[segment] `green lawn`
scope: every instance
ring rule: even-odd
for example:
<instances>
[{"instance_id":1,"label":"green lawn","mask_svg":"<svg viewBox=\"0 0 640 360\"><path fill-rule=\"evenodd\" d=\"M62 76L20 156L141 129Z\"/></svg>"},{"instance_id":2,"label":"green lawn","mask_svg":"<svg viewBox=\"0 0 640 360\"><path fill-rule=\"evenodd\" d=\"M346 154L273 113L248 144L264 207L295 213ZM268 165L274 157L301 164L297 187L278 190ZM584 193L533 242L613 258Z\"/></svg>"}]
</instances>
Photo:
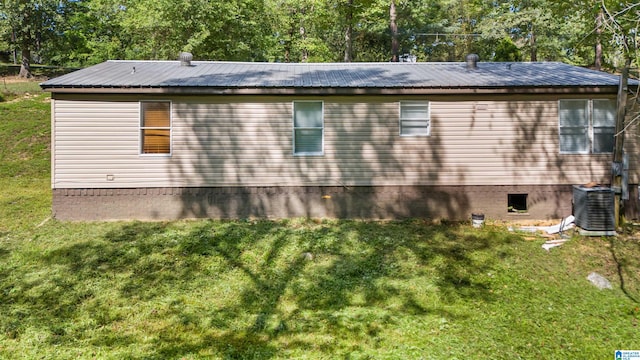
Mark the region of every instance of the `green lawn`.
<instances>
[{"instance_id":1,"label":"green lawn","mask_svg":"<svg viewBox=\"0 0 640 360\"><path fill-rule=\"evenodd\" d=\"M37 81L21 82L16 82L13 78L11 82L5 82L0 79L0 101L9 101L17 98L23 96L31 96L42 92Z\"/></svg>"},{"instance_id":2,"label":"green lawn","mask_svg":"<svg viewBox=\"0 0 640 360\"><path fill-rule=\"evenodd\" d=\"M51 77L60 76L73 71L78 70L78 68L72 68L56 66L51 66L35 64L31 64L30 68L33 76L36 77ZM7 77L18 76L20 71L21 65L17 64L5 63L0 63L0 77Z\"/></svg>"},{"instance_id":3,"label":"green lawn","mask_svg":"<svg viewBox=\"0 0 640 360\"><path fill-rule=\"evenodd\" d=\"M544 240L507 231L506 226L490 223L480 230L461 223L435 223L419 220L383 222L301 219L274 221L213 221L66 223L50 220L49 157L49 104L44 94L32 98L0 104L0 247L0 358L49 359L335 359L613 359L615 349L640 349L640 244L632 231L616 238L582 238L575 235L569 243L548 252L540 247ZM613 282L613 290L597 290L585 277L594 270Z\"/></svg>"}]
</instances>

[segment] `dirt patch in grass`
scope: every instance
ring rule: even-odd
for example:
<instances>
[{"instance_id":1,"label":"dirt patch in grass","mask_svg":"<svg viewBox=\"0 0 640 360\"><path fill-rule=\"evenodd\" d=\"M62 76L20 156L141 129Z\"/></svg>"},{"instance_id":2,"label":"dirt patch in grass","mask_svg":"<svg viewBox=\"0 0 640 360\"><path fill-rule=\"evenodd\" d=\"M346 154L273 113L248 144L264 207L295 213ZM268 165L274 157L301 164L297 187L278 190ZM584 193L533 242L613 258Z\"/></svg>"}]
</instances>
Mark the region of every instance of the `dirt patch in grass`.
<instances>
[{"instance_id":1,"label":"dirt patch in grass","mask_svg":"<svg viewBox=\"0 0 640 360\"><path fill-rule=\"evenodd\" d=\"M21 96L16 97L8 101L5 101L8 103L19 102L19 101L32 99L38 96L37 94L26 93ZM50 100L50 98L47 98L42 101L49 102Z\"/></svg>"},{"instance_id":2,"label":"dirt patch in grass","mask_svg":"<svg viewBox=\"0 0 640 360\"><path fill-rule=\"evenodd\" d=\"M3 83L11 84L16 83L31 82L35 82L40 83L40 82L48 80L48 77L44 76L40 76L29 78L31 79L27 79L17 76L3 76L5 77L0 77L0 82Z\"/></svg>"},{"instance_id":3,"label":"dirt patch in grass","mask_svg":"<svg viewBox=\"0 0 640 360\"><path fill-rule=\"evenodd\" d=\"M42 89L40 88L39 83L46 79L42 78L23 79L16 76L0 77L0 102L14 102L26 99L30 99L42 93Z\"/></svg>"}]
</instances>

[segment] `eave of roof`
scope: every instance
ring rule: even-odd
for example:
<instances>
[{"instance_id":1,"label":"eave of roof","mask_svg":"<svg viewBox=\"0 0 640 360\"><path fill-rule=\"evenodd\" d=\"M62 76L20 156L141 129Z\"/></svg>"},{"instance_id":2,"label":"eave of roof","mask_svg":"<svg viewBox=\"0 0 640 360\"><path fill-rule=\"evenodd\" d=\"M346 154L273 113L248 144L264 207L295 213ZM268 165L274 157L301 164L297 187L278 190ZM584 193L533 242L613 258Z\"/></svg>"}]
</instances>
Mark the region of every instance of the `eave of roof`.
<instances>
[{"instance_id":1,"label":"eave of roof","mask_svg":"<svg viewBox=\"0 0 640 360\"><path fill-rule=\"evenodd\" d=\"M341 95L345 96L356 95L435 95L490 94L593 94L604 93L611 94L617 91L617 86L599 86L595 87L536 87L470 88L224 88L202 87L98 87L65 87L47 88L46 90L56 93L110 94L124 94L189 95L326 95Z\"/></svg>"},{"instance_id":2,"label":"eave of roof","mask_svg":"<svg viewBox=\"0 0 640 360\"><path fill-rule=\"evenodd\" d=\"M464 63L332 63L310 64L250 63L216 62L193 62L191 66L182 66L176 61L109 61L41 83L43 89L58 93L138 93L163 94L326 94L356 95L361 94L437 94L460 93L559 93L608 92L615 91L619 81L619 76L555 62L531 63L479 63L476 69L468 69Z\"/></svg>"}]
</instances>

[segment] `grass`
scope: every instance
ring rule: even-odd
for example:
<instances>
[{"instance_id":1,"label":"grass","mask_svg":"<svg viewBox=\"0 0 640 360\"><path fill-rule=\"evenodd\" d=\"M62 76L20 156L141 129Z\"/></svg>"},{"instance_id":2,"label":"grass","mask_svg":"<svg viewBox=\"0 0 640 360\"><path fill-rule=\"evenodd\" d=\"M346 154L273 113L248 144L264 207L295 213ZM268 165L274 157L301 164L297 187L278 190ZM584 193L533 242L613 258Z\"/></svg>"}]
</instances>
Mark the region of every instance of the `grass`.
<instances>
[{"instance_id":1,"label":"grass","mask_svg":"<svg viewBox=\"0 0 640 360\"><path fill-rule=\"evenodd\" d=\"M73 68L57 66L43 65L35 64L31 64L30 67L33 77L51 77L60 76L73 71L78 70L78 68ZM21 65L17 64L5 63L0 63L0 77L10 77L17 76L20 71Z\"/></svg>"},{"instance_id":2,"label":"grass","mask_svg":"<svg viewBox=\"0 0 640 360\"><path fill-rule=\"evenodd\" d=\"M381 222L303 219L277 220L64 223L53 220L42 222L49 216L48 105L45 94L0 105L0 135L3 140L0 184L0 358L49 359L334 359L519 359L612 358L615 349L640 349L640 246L633 228L617 238L584 238L574 235L571 241L548 252L539 247L544 240L508 231L504 225L490 223L480 230L463 223L435 223L419 220ZM594 270L612 281L612 290L598 290L585 279Z\"/></svg>"},{"instance_id":3,"label":"grass","mask_svg":"<svg viewBox=\"0 0 640 360\"><path fill-rule=\"evenodd\" d=\"M48 216L51 203L49 186L50 162L50 102L47 96L40 91L32 91L33 81L26 85L12 84L17 98L18 99L0 103L0 137L3 143L0 147L0 234L7 231L33 226Z\"/></svg>"},{"instance_id":4,"label":"grass","mask_svg":"<svg viewBox=\"0 0 640 360\"><path fill-rule=\"evenodd\" d=\"M0 78L0 102L14 100L20 97L27 96L37 95L42 93L42 91L37 80L27 81L23 81L15 77L8 78Z\"/></svg>"},{"instance_id":5,"label":"grass","mask_svg":"<svg viewBox=\"0 0 640 360\"><path fill-rule=\"evenodd\" d=\"M0 293L3 305L0 309L0 355L21 354L26 358L105 358L109 359L224 358L473 358L477 359L514 358L607 358L616 349L629 349L638 347L638 279L637 240L577 239L548 253L540 248L540 241L527 241L497 225L476 230L465 224L434 225L420 221L388 222L339 221L294 219L286 221L184 221L161 223L136 222L71 224L52 221L27 233L4 235L0 252ZM585 279L590 271L597 271L612 280L617 288L601 292ZM622 264L625 291L620 288L618 264ZM612 260L614 250L619 263Z\"/></svg>"}]
</instances>

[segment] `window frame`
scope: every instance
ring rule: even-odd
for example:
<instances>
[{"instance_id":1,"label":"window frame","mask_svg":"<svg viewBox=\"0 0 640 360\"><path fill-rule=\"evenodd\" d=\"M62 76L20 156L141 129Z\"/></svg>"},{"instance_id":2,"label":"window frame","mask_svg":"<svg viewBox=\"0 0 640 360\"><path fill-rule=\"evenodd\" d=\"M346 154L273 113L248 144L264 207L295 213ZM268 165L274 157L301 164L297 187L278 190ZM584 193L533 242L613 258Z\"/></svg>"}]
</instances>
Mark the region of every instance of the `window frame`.
<instances>
[{"instance_id":1,"label":"window frame","mask_svg":"<svg viewBox=\"0 0 640 360\"><path fill-rule=\"evenodd\" d=\"M612 154L615 150L615 138L617 109L617 101L613 99L591 99L591 127L590 125L592 143L591 144L591 150L593 154ZM599 123L596 127L596 120L594 117L596 113L596 108L595 104L598 102L610 102L612 106L612 122L611 126L603 126ZM596 134L596 128L601 129L611 129L612 141L612 150L609 152L595 152L596 138L599 134Z\"/></svg>"},{"instance_id":2,"label":"window frame","mask_svg":"<svg viewBox=\"0 0 640 360\"><path fill-rule=\"evenodd\" d=\"M590 128L591 128L591 113L590 99L558 99L558 145L560 154L591 154L591 146L592 140ZM562 129L567 127L562 126L561 110L563 102L579 102L585 104L586 112L586 126L584 126L586 129L587 149L583 151L570 151L562 149ZM578 128L576 125L571 128Z\"/></svg>"},{"instance_id":3,"label":"window frame","mask_svg":"<svg viewBox=\"0 0 640 360\"><path fill-rule=\"evenodd\" d=\"M324 129L325 128L324 121L324 109L325 109L323 100L293 100L292 103L292 152L294 156L324 156L324 149L325 145L324 140L325 136ZM296 103L319 103L321 107L320 109L321 113L321 127L296 127ZM297 130L320 130L321 142L321 147L320 151L304 151L296 152L296 136Z\"/></svg>"},{"instance_id":4,"label":"window frame","mask_svg":"<svg viewBox=\"0 0 640 360\"><path fill-rule=\"evenodd\" d=\"M139 155L146 157L171 157L173 153L173 105L171 100L141 100L139 103L139 119L138 123L139 131ZM144 103L169 103L169 127L147 126L143 126L144 120ZM150 153L144 152L144 134L145 130L169 130L169 152L165 153Z\"/></svg>"},{"instance_id":5,"label":"window frame","mask_svg":"<svg viewBox=\"0 0 640 360\"><path fill-rule=\"evenodd\" d=\"M399 101L398 109L399 113L399 136L404 137L430 137L431 135L432 124L431 119L431 108L430 101L426 100L408 100L406 101ZM403 119L403 104L409 106L417 106L415 105L426 106L427 110L427 117L424 119ZM418 121L422 120L426 121L426 133L404 133L403 129L407 127L403 127L403 121L407 121L409 120Z\"/></svg>"},{"instance_id":6,"label":"window frame","mask_svg":"<svg viewBox=\"0 0 640 360\"><path fill-rule=\"evenodd\" d=\"M595 151L595 137L596 135L594 130L596 127L602 129L613 128L615 133L615 119L612 125L614 126L595 126L594 113L595 115L594 106L594 102L603 101L615 102L615 100L610 98L595 98L586 99L575 98L571 99L558 99L558 141L559 153L563 155L603 155L612 154L614 151ZM586 129L587 151L572 151L562 150L562 129L567 127L561 125L561 111L562 102L567 102L570 101L575 101L586 102ZM616 115L614 106L614 120Z\"/></svg>"}]
</instances>

